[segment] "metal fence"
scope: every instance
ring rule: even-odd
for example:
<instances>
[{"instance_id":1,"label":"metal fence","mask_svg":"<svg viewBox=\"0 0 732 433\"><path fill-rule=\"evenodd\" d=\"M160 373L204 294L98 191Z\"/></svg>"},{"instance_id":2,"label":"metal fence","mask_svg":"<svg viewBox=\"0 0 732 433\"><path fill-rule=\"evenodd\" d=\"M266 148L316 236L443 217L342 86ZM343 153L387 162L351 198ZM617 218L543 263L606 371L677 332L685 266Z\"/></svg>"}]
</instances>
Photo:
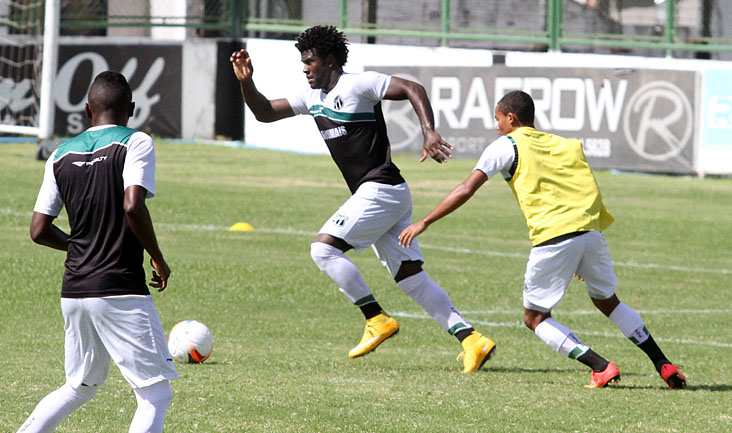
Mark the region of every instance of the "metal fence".
<instances>
[{"instance_id":1,"label":"metal fence","mask_svg":"<svg viewBox=\"0 0 732 433\"><path fill-rule=\"evenodd\" d=\"M62 0L61 35L136 36L157 38L242 37L292 38L308 26L316 24L333 24L343 30L352 42L483 48L502 50L585 52L732 60L732 0L399 0L162 0Z\"/></svg>"}]
</instances>

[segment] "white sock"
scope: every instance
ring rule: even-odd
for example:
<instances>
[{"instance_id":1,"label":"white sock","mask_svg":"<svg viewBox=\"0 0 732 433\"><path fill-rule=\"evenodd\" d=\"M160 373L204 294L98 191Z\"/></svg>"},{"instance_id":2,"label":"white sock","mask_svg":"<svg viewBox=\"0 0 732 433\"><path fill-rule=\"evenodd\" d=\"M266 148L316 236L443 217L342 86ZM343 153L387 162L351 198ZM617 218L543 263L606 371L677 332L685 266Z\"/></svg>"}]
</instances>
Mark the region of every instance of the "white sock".
<instances>
[{"instance_id":1,"label":"white sock","mask_svg":"<svg viewBox=\"0 0 732 433\"><path fill-rule=\"evenodd\" d=\"M535 334L555 351L571 359L575 359L585 353L589 348L580 341L567 327L556 321L552 318L548 318L541 322L535 329Z\"/></svg>"},{"instance_id":2,"label":"white sock","mask_svg":"<svg viewBox=\"0 0 732 433\"><path fill-rule=\"evenodd\" d=\"M172 392L168 379L146 387L134 389L136 396L138 406L129 429L129 433L162 433L164 421L167 411L172 399Z\"/></svg>"},{"instance_id":3,"label":"white sock","mask_svg":"<svg viewBox=\"0 0 732 433\"><path fill-rule=\"evenodd\" d=\"M311 244L311 256L319 268L338 285L340 291L353 303L371 295L371 291L366 284L358 268L345 256L344 252L333 246L320 242L315 242Z\"/></svg>"},{"instance_id":4,"label":"white sock","mask_svg":"<svg viewBox=\"0 0 732 433\"><path fill-rule=\"evenodd\" d=\"M402 280L397 283L401 290L408 295L421 306L426 312L432 316L437 323L452 335L459 331L472 327L454 307L449 297L442 287L441 287L429 277L424 270L418 273Z\"/></svg>"},{"instance_id":5,"label":"white sock","mask_svg":"<svg viewBox=\"0 0 732 433\"><path fill-rule=\"evenodd\" d=\"M617 307L612 312L609 317L617 326L623 335L635 343L636 345L640 345L648 339L650 335L641 317L635 310L623 303L619 303Z\"/></svg>"},{"instance_id":6,"label":"white sock","mask_svg":"<svg viewBox=\"0 0 732 433\"><path fill-rule=\"evenodd\" d=\"M98 386L82 386L74 388L67 384L65 384L49 394L40 401L34 410L18 431L18 433L40 433L53 432L60 423L70 414L94 397L98 389Z\"/></svg>"}]
</instances>

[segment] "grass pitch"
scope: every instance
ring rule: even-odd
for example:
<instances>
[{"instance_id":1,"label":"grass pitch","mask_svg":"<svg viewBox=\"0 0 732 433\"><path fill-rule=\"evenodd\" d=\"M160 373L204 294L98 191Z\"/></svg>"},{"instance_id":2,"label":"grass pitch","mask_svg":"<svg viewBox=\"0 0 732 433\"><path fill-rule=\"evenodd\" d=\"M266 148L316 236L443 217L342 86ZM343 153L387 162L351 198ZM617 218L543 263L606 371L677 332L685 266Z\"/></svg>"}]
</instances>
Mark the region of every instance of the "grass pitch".
<instances>
[{"instance_id":1,"label":"grass pitch","mask_svg":"<svg viewBox=\"0 0 732 433\"><path fill-rule=\"evenodd\" d=\"M500 178L491 179L464 208L433 225L421 238L428 273L447 290L456 306L478 329L497 341L498 353L478 374L462 375L455 359L461 347L396 287L371 252L349 253L382 305L401 322L401 332L373 353L352 361L346 352L360 340L363 317L309 259L309 245L320 226L349 195L331 158L258 150L162 143L158 144L157 197L148 202L162 249L173 270L168 290L153 295L166 330L182 319L198 319L210 327L216 339L213 356L203 365L179 365L181 379L172 382L174 397L166 422L166 432L715 432L732 431L731 328L732 322L732 180L597 173L606 204L617 222L605 232L620 281L618 297L639 311L653 335L671 360L682 366L690 387L682 391L669 391L644 354L622 336L613 323L594 310L580 282L574 282L553 316L574 330L585 343L620 366L623 381L601 390L584 389L590 375L586 367L553 352L521 324L521 281L530 247L526 228L512 194ZM64 254L33 244L27 235L30 217L44 169L30 144L1 144L0 149L0 229L0 295L3 305L0 346L3 361L0 421L4 431L15 431L42 397L63 383L63 325L58 301ZM97 397L62 423L57 432L126 432L136 406L133 393L115 366ZM414 156L400 155L394 157L413 191L415 218L421 217L472 170L475 161L455 160L443 166L430 161L419 164ZM227 229L236 222L249 222L256 231L232 232ZM63 213L58 225L68 228Z\"/></svg>"}]
</instances>

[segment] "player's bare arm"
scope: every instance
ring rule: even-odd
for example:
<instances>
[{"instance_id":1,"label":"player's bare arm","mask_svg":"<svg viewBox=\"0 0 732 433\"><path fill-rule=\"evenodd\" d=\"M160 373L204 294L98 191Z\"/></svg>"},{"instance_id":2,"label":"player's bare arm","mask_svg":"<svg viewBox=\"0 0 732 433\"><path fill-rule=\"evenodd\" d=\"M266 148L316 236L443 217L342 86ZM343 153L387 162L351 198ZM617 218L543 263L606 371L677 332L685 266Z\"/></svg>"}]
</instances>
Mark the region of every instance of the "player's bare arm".
<instances>
[{"instance_id":1,"label":"player's bare arm","mask_svg":"<svg viewBox=\"0 0 732 433\"><path fill-rule=\"evenodd\" d=\"M253 80L253 68L251 58L246 50L242 49L233 53L230 57L234 74L239 81L242 96L246 104L254 114L258 121L267 123L294 116L295 115L286 99L282 99L268 100L262 93L257 90Z\"/></svg>"},{"instance_id":2,"label":"player's bare arm","mask_svg":"<svg viewBox=\"0 0 732 433\"><path fill-rule=\"evenodd\" d=\"M67 251L68 235L56 226L52 224L56 217L43 214L44 213L34 212L31 223L30 230L30 236L35 243L63 251Z\"/></svg>"},{"instance_id":3,"label":"player's bare arm","mask_svg":"<svg viewBox=\"0 0 732 433\"><path fill-rule=\"evenodd\" d=\"M393 100L401 100L408 99L413 107L419 119L424 138L423 145L423 154L420 160L421 163L429 156L439 163L445 162L453 156L450 151L454 147L446 142L434 128L434 115L425 89L421 84L408 80L397 77L392 77L384 99Z\"/></svg>"},{"instance_id":4,"label":"player's bare arm","mask_svg":"<svg viewBox=\"0 0 732 433\"><path fill-rule=\"evenodd\" d=\"M151 218L145 202L147 191L144 187L133 185L125 189L124 202L124 209L128 224L145 251L150 255L152 265L154 269L152 278L150 283L150 287L157 288L159 292L163 291L167 286L167 282L171 271L159 247Z\"/></svg>"},{"instance_id":5,"label":"player's bare arm","mask_svg":"<svg viewBox=\"0 0 732 433\"><path fill-rule=\"evenodd\" d=\"M488 178L481 170L474 170L469 177L451 191L428 215L404 229L399 236L399 242L402 247L410 247L413 239L423 232L433 223L457 209L470 199L479 188L485 183Z\"/></svg>"}]
</instances>

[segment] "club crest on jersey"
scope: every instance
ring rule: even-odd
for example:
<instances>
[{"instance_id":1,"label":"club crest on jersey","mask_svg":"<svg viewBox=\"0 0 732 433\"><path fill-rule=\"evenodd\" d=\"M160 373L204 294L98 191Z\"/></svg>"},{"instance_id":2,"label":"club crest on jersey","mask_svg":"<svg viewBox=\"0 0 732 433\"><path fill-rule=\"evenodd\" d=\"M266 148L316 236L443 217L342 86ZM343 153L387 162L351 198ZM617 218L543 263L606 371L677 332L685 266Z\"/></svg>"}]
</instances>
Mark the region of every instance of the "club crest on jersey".
<instances>
[{"instance_id":1,"label":"club crest on jersey","mask_svg":"<svg viewBox=\"0 0 732 433\"><path fill-rule=\"evenodd\" d=\"M343 101L340 96L336 96L334 100L334 107L336 110L340 110L343 106Z\"/></svg>"},{"instance_id":2,"label":"club crest on jersey","mask_svg":"<svg viewBox=\"0 0 732 433\"><path fill-rule=\"evenodd\" d=\"M347 220L348 220L348 216L340 214L336 214L332 220L333 223L338 226L344 226Z\"/></svg>"}]
</instances>

